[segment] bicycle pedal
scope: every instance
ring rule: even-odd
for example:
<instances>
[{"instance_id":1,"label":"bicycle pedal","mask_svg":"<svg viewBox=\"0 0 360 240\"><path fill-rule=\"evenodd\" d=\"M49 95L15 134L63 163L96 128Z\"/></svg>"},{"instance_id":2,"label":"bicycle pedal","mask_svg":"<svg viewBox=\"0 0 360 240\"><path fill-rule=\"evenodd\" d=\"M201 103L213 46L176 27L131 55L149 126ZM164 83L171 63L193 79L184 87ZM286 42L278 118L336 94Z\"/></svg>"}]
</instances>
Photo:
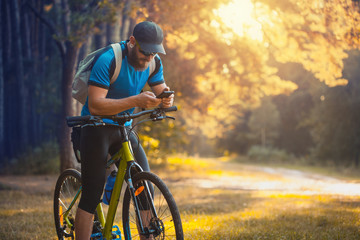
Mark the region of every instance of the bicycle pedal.
<instances>
[{"instance_id":1,"label":"bicycle pedal","mask_svg":"<svg viewBox=\"0 0 360 240\"><path fill-rule=\"evenodd\" d=\"M121 237L121 232L118 226L116 225L114 225L112 229L112 239L115 240L119 240L123 239ZM91 234L90 239L93 240L103 240L103 236L101 232L99 232Z\"/></svg>"},{"instance_id":2,"label":"bicycle pedal","mask_svg":"<svg viewBox=\"0 0 360 240\"><path fill-rule=\"evenodd\" d=\"M113 239L117 240L121 240L121 232L118 226L116 225L114 225L112 229L112 233Z\"/></svg>"}]
</instances>

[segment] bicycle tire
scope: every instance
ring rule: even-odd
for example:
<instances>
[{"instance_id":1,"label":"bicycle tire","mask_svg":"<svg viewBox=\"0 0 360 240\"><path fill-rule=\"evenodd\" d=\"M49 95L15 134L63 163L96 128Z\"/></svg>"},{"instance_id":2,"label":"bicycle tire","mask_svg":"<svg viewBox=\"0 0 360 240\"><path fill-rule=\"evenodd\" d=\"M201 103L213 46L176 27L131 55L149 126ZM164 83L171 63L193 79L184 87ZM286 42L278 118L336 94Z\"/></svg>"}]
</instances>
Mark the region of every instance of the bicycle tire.
<instances>
[{"instance_id":1,"label":"bicycle tire","mask_svg":"<svg viewBox=\"0 0 360 240\"><path fill-rule=\"evenodd\" d=\"M74 239L74 231L75 217L77 206L79 202L80 196L69 213L69 220L73 225L72 227L68 225L63 217L62 218L63 214L68 208L81 186L81 173L74 169L68 169L61 173L57 181L54 194L54 214L55 226L58 237L59 240Z\"/></svg>"},{"instance_id":2,"label":"bicycle tire","mask_svg":"<svg viewBox=\"0 0 360 240\"><path fill-rule=\"evenodd\" d=\"M69 220L73 226L69 226L63 218L62 215L68 208L74 198L79 190L81 186L81 176L80 172L74 169L67 169L58 177L55 188L54 197L54 214L55 226L57 234L59 240L75 239L74 228L76 211L80 200L81 194L77 199L77 200L70 211L69 216ZM94 220L93 233L98 230L100 224L98 221L97 213L95 211Z\"/></svg>"},{"instance_id":3,"label":"bicycle tire","mask_svg":"<svg viewBox=\"0 0 360 240\"><path fill-rule=\"evenodd\" d=\"M168 188L162 180L156 175L150 172L139 172L132 179L133 184L135 189L139 189L145 181L155 188L151 192L152 198L146 193L151 193L145 189L135 198L139 198L143 193L143 199L146 198L146 203L139 201L140 205L149 204L149 201L153 201L155 206L158 217L157 223L160 223L162 229L157 228L158 232L153 235L154 239L170 239L183 240L184 238L180 214L174 199ZM135 209L130 193L129 188L127 188L124 196L122 213L123 221L123 228L125 240L140 239L140 236L137 229ZM151 212L150 229L156 229L152 227L157 224L152 224L155 219ZM145 209L149 209L146 205L141 207Z\"/></svg>"}]
</instances>

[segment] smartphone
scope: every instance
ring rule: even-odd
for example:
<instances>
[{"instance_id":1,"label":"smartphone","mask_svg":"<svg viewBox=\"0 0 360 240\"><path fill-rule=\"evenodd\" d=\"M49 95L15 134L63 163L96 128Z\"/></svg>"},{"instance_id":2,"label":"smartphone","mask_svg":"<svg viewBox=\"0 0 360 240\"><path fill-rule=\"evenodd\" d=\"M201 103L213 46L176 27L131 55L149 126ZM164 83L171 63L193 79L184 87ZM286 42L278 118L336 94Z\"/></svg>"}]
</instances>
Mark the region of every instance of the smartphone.
<instances>
[{"instance_id":1,"label":"smartphone","mask_svg":"<svg viewBox=\"0 0 360 240\"><path fill-rule=\"evenodd\" d=\"M171 96L173 93L174 95L174 91L164 91L155 98L167 98Z\"/></svg>"}]
</instances>

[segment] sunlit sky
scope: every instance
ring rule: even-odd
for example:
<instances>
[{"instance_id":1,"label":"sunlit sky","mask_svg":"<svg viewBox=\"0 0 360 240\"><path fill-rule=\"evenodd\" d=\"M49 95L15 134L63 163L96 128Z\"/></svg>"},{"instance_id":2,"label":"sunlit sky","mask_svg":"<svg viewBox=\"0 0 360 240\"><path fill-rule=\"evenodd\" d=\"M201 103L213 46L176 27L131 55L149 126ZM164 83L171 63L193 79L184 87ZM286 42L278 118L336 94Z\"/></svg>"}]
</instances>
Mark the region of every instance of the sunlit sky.
<instances>
[{"instance_id":1,"label":"sunlit sky","mask_svg":"<svg viewBox=\"0 0 360 240\"><path fill-rule=\"evenodd\" d=\"M262 27L260 23L255 20L254 15L254 6L251 0L233 0L232 2L226 5L222 5L218 10L214 10L215 14L219 16L226 25L231 28L234 32L240 36L250 37L250 38L255 40L262 41L263 37Z\"/></svg>"}]
</instances>

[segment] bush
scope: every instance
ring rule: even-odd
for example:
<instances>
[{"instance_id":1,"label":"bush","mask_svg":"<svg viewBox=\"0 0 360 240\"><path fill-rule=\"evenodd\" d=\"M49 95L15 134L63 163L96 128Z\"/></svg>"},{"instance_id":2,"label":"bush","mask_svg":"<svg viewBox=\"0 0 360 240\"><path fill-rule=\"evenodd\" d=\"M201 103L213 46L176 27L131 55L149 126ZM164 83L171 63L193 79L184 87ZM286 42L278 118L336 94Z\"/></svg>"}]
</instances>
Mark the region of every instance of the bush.
<instances>
[{"instance_id":1,"label":"bush","mask_svg":"<svg viewBox=\"0 0 360 240\"><path fill-rule=\"evenodd\" d=\"M295 156L288 154L285 150L281 150L270 147L266 147L260 146L255 145L250 148L247 154L248 157L252 160L256 162L260 162L264 163L265 162L270 163L268 162L281 163L288 162L293 160Z\"/></svg>"},{"instance_id":2,"label":"bush","mask_svg":"<svg viewBox=\"0 0 360 240\"><path fill-rule=\"evenodd\" d=\"M18 157L10 160L8 164L3 168L2 173L9 174L52 174L59 173L60 163L59 155L59 151L57 143L52 142L48 142L43 144L39 147L33 149L29 149Z\"/></svg>"}]
</instances>

